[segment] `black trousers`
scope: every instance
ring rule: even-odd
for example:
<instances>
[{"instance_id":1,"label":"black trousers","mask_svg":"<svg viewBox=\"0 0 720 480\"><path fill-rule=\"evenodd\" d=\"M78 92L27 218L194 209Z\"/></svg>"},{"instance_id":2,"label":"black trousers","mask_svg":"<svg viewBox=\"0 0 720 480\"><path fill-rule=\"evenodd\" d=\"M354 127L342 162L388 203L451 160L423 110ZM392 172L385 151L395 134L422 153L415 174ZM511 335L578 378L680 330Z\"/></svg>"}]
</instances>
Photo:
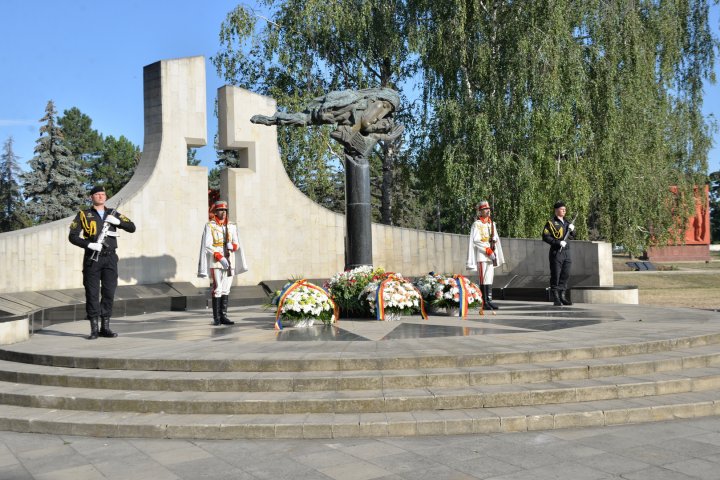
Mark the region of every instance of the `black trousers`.
<instances>
[{"instance_id":1,"label":"black trousers","mask_svg":"<svg viewBox=\"0 0 720 480\"><path fill-rule=\"evenodd\" d=\"M97 262L90 259L90 255L85 255L83 262L83 284L85 289L87 318L106 317L112 316L114 296L118 281L118 268L117 270L118 256L114 251L101 254Z\"/></svg>"},{"instance_id":2,"label":"black trousers","mask_svg":"<svg viewBox=\"0 0 720 480\"><path fill-rule=\"evenodd\" d=\"M571 261L570 252L565 249L552 250L551 248L549 255L550 273L550 287L554 290L566 290L571 268Z\"/></svg>"}]
</instances>

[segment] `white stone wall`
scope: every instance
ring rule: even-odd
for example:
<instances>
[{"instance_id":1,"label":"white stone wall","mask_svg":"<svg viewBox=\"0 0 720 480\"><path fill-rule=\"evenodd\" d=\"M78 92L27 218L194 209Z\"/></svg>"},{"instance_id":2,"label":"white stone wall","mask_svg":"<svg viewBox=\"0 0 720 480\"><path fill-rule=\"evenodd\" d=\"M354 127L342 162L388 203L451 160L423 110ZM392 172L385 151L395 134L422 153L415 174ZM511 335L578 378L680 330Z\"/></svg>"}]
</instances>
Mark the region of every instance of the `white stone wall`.
<instances>
[{"instance_id":1,"label":"white stone wall","mask_svg":"<svg viewBox=\"0 0 720 480\"><path fill-rule=\"evenodd\" d=\"M133 220L138 228L134 234L119 232L120 284L150 283L185 280L196 270L199 236L207 215L207 168L186 166L187 146L205 146L207 136L204 57L192 57L158 62L144 68L145 136L142 158L131 181L107 203L113 207L122 199L119 211ZM82 288L82 250L70 244L67 237L72 216L62 220L22 230L0 234L0 293L59 289Z\"/></svg>"},{"instance_id":2,"label":"white stone wall","mask_svg":"<svg viewBox=\"0 0 720 480\"><path fill-rule=\"evenodd\" d=\"M251 270L235 279L237 285L254 285L263 280L276 280L302 276L309 278L326 278L343 269L345 264L344 253L345 218L316 204L298 190L287 176L279 156L276 127L252 124L249 119L255 114L274 115L277 104L271 99L236 87L226 86L218 90L220 127L219 136L221 148L239 150L246 167L223 170L221 178L221 196L229 201L231 220L237 222ZM446 234L373 224L373 264L409 276L424 274L430 271L449 273L469 273L465 269L468 241L467 235ZM548 275L548 246L538 239L502 239L503 246L508 264L500 268L498 274L509 273L520 275ZM610 244L597 242L573 242L573 273L591 275L598 285L612 286L612 262Z\"/></svg>"},{"instance_id":3,"label":"white stone wall","mask_svg":"<svg viewBox=\"0 0 720 480\"><path fill-rule=\"evenodd\" d=\"M145 136L142 158L132 180L108 202L113 207L122 199L120 211L135 222L138 230L133 234L122 232L119 240L120 284L144 284L187 281L199 286L208 285L208 280L196 278L200 237L207 215L207 168L186 166L186 149L207 144L204 57L191 57L157 62L144 68ZM230 204L230 218L238 223L250 270L234 280L237 285L254 285L263 280L278 280L298 276L313 278L329 277L344 268L345 219L313 202L296 188L288 178L279 156L275 127L250 124L249 119L254 114L272 115L275 111L274 100L234 87L222 87L218 92L220 125L219 136L221 146L240 150L245 167L223 170L221 177L221 194ZM66 241L71 217L52 223L0 235L0 293L82 288L81 264L82 251ZM373 224L373 260L375 265L410 276L433 272L466 273L467 236L414 230ZM547 246L538 239L502 239L508 263L497 274L547 275ZM573 242L574 273L592 274L602 286L612 286L612 257L609 243Z\"/></svg>"}]
</instances>

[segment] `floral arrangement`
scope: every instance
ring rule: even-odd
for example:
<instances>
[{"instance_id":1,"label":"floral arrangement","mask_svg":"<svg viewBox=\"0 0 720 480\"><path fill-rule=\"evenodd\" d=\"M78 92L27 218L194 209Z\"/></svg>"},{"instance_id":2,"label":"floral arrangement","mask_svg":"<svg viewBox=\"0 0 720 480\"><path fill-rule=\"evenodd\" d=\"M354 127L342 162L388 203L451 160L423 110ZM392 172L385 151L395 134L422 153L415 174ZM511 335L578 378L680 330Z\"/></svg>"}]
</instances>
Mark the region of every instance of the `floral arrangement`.
<instances>
[{"instance_id":1,"label":"floral arrangement","mask_svg":"<svg viewBox=\"0 0 720 480\"><path fill-rule=\"evenodd\" d=\"M361 266L353 269L335 274L324 286L328 291L338 306L342 315L347 318L351 317L355 318L359 318L371 316L372 312L366 303L360 299L361 294L370 282L381 280L385 274L385 270L381 268L374 268L370 266Z\"/></svg>"},{"instance_id":2,"label":"floral arrangement","mask_svg":"<svg viewBox=\"0 0 720 480\"><path fill-rule=\"evenodd\" d=\"M435 287L432 303L439 308L462 308L461 301L467 299L467 307L482 306L482 295L479 286L463 276L459 275L455 275L451 277L446 277L439 279Z\"/></svg>"},{"instance_id":3,"label":"floral arrangement","mask_svg":"<svg viewBox=\"0 0 720 480\"><path fill-rule=\"evenodd\" d=\"M282 329L282 320L320 320L326 324L334 323L338 316L338 308L326 290L303 279L295 281L290 281L284 285L283 289L275 292L270 304L277 307L275 329Z\"/></svg>"},{"instance_id":4,"label":"floral arrangement","mask_svg":"<svg viewBox=\"0 0 720 480\"><path fill-rule=\"evenodd\" d=\"M411 282L400 275L392 273L371 282L365 287L360 295L360 300L367 304L368 309L373 312L378 320L389 319L386 314L396 318L402 315L410 315L420 312L426 318L422 304L423 300L419 291Z\"/></svg>"},{"instance_id":5,"label":"floral arrangement","mask_svg":"<svg viewBox=\"0 0 720 480\"><path fill-rule=\"evenodd\" d=\"M433 272L429 272L429 273L421 277L416 278L414 284L420 292L425 302L429 304L434 304L435 298L435 291L440 281L446 281L447 277L445 275L437 274Z\"/></svg>"}]
</instances>

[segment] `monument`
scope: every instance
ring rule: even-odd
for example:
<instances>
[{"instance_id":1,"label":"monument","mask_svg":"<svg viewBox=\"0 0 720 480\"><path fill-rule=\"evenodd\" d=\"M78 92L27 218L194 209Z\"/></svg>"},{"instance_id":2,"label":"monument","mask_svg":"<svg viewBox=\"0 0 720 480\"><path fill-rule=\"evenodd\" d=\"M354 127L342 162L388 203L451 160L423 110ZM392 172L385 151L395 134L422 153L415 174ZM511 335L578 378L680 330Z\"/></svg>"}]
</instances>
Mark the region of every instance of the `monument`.
<instances>
[{"instance_id":1,"label":"monument","mask_svg":"<svg viewBox=\"0 0 720 480\"><path fill-rule=\"evenodd\" d=\"M303 112L287 113L277 112L272 116L256 115L251 118L252 123L267 125L287 125L304 127L312 125L332 124L338 126L329 136L343 145L346 182L346 270L363 265L372 265L372 245L369 156L378 141L394 141L402 134L404 127L394 122L393 114L399 107L400 97L396 91L386 88L371 88L357 91L348 90L334 91L312 100Z\"/></svg>"},{"instance_id":2,"label":"monument","mask_svg":"<svg viewBox=\"0 0 720 480\"><path fill-rule=\"evenodd\" d=\"M674 238L665 245L659 244L650 246L645 253L645 257L651 261L659 262L682 261L710 261L710 203L709 186L694 186L691 199L683 198L679 193L677 187L670 187L671 191L679 201L690 202L692 214L688 219L680 216L675 218L676 223L674 227Z\"/></svg>"}]
</instances>

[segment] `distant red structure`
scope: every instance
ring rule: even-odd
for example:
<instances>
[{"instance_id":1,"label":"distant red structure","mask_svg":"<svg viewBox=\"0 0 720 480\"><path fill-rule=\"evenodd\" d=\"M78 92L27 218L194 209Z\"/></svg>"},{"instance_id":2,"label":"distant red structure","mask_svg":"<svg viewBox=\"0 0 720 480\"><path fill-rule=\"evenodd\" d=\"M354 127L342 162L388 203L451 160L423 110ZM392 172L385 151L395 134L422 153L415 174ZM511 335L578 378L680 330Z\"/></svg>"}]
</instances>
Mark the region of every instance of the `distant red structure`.
<instances>
[{"instance_id":1,"label":"distant red structure","mask_svg":"<svg viewBox=\"0 0 720 480\"><path fill-rule=\"evenodd\" d=\"M677 261L710 261L710 219L709 196L709 185L702 187L695 186L694 191L695 214L688 219L684 224L678 220L678 229L684 229L684 244L650 247L646 253L647 260L660 262ZM671 191L677 194L677 187L671 187Z\"/></svg>"}]
</instances>

